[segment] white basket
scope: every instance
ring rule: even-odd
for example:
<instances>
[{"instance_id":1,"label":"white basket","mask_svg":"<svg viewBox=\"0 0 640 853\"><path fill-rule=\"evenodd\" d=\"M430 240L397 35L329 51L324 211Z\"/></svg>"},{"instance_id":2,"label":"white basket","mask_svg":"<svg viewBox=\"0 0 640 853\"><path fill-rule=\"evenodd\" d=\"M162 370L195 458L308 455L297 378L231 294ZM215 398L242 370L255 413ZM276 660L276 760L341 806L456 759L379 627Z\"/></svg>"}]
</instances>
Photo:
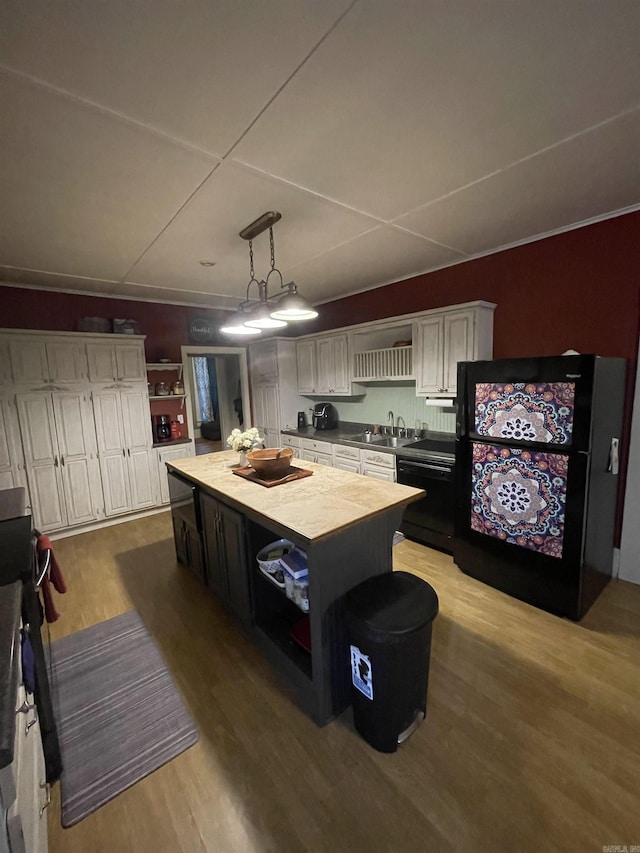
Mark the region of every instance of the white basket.
<instances>
[{"instance_id":1,"label":"white basket","mask_svg":"<svg viewBox=\"0 0 640 853\"><path fill-rule=\"evenodd\" d=\"M284 575L284 570L281 558L294 549L294 544L288 540L284 539L280 539L268 544L258 552L256 559L261 572L276 585L281 588L285 588Z\"/></svg>"}]
</instances>

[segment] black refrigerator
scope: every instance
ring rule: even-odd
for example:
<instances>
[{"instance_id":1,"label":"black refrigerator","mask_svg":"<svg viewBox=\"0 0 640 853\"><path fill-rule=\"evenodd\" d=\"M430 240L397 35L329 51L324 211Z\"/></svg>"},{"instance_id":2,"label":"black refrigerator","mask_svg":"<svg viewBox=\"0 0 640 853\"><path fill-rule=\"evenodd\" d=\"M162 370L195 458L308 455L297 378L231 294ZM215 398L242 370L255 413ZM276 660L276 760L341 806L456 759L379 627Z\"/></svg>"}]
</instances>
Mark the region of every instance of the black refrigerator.
<instances>
[{"instance_id":1,"label":"black refrigerator","mask_svg":"<svg viewBox=\"0 0 640 853\"><path fill-rule=\"evenodd\" d=\"M618 458L624 398L625 360L586 355L564 356L470 362L460 362L458 368L454 561L463 572L513 596L551 612L579 621L609 580L612 570L618 479Z\"/></svg>"}]
</instances>

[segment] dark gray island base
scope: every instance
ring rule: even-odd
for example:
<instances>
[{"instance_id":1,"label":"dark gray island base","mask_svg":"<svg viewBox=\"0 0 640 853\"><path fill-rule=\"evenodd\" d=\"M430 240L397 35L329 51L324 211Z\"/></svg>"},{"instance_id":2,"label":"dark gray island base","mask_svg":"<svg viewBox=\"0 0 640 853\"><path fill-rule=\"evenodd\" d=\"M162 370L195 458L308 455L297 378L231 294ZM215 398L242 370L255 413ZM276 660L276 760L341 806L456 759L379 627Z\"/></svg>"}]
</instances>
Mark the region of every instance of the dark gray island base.
<instances>
[{"instance_id":1,"label":"dark gray island base","mask_svg":"<svg viewBox=\"0 0 640 853\"><path fill-rule=\"evenodd\" d=\"M205 582L280 672L287 676L303 709L321 726L340 714L350 704L350 669L343 600L346 592L363 580L392 570L392 540L407 503L420 497L424 492L305 462L303 466L312 469L314 476L268 489L233 475L231 469L238 455L224 452L169 463L169 471L197 486L196 501L200 511ZM309 607L310 653L292 639L291 628L306 616L279 587L261 573L255 557L265 545L284 537L307 554L309 574ZM178 558L187 563L189 549L184 549L186 514L181 515L181 507L172 505Z\"/></svg>"}]
</instances>

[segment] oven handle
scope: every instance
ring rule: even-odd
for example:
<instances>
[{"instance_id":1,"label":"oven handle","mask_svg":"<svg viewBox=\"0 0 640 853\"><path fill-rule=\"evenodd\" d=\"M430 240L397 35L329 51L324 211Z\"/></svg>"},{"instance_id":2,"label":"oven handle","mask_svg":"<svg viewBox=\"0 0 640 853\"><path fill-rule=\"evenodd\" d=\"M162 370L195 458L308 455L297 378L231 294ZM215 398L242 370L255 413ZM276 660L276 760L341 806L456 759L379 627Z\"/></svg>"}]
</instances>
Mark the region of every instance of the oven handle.
<instances>
[{"instance_id":1,"label":"oven handle","mask_svg":"<svg viewBox=\"0 0 640 853\"><path fill-rule=\"evenodd\" d=\"M453 469L448 466L442 466L431 463L416 462L412 461L402 460L398 462L399 468L407 469L410 468L417 468L423 470L428 470L441 472L451 474L453 473Z\"/></svg>"}]
</instances>

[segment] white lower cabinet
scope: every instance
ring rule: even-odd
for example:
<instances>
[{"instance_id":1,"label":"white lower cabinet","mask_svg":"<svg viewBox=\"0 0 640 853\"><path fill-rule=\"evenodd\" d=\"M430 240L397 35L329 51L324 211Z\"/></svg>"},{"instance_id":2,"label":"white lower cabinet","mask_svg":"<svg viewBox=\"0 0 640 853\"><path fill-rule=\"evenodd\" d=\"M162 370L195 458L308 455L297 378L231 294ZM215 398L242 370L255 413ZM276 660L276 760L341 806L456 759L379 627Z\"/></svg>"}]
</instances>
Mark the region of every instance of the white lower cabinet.
<instances>
[{"instance_id":1,"label":"white lower cabinet","mask_svg":"<svg viewBox=\"0 0 640 853\"><path fill-rule=\"evenodd\" d=\"M396 482L396 463L394 454L371 450L361 450L362 472L363 475L390 482Z\"/></svg>"},{"instance_id":2,"label":"white lower cabinet","mask_svg":"<svg viewBox=\"0 0 640 853\"><path fill-rule=\"evenodd\" d=\"M170 501L166 463L194 455L194 447L192 443L160 448L155 448L157 459L157 465L159 488L159 502L167 505Z\"/></svg>"},{"instance_id":3,"label":"white lower cabinet","mask_svg":"<svg viewBox=\"0 0 640 853\"><path fill-rule=\"evenodd\" d=\"M149 508L157 503L155 457L153 450L147 388L145 383L137 383L129 387L101 389L92 393L100 468L106 515L111 516L134 510Z\"/></svg>"},{"instance_id":4,"label":"white lower cabinet","mask_svg":"<svg viewBox=\"0 0 640 853\"><path fill-rule=\"evenodd\" d=\"M353 473L361 474L361 458L360 449L347 445L333 444L333 467Z\"/></svg>"},{"instance_id":5,"label":"white lower cabinet","mask_svg":"<svg viewBox=\"0 0 640 853\"><path fill-rule=\"evenodd\" d=\"M11 853L46 853L48 847L47 810L50 800L50 789L47 783L40 725L32 694L27 694L22 678L20 664L20 655L18 655L18 688L12 699L15 703L15 728L12 763L0 769L0 810L3 820L0 830L0 851Z\"/></svg>"},{"instance_id":6,"label":"white lower cabinet","mask_svg":"<svg viewBox=\"0 0 640 853\"><path fill-rule=\"evenodd\" d=\"M331 443L318 441L311 439L302 439L301 459L333 467L333 460L332 447Z\"/></svg>"},{"instance_id":7,"label":"white lower cabinet","mask_svg":"<svg viewBox=\"0 0 640 853\"><path fill-rule=\"evenodd\" d=\"M38 530L45 532L97 520L103 507L92 417L88 392L65 391L61 392L35 392L17 395L16 400L34 523Z\"/></svg>"}]
</instances>

